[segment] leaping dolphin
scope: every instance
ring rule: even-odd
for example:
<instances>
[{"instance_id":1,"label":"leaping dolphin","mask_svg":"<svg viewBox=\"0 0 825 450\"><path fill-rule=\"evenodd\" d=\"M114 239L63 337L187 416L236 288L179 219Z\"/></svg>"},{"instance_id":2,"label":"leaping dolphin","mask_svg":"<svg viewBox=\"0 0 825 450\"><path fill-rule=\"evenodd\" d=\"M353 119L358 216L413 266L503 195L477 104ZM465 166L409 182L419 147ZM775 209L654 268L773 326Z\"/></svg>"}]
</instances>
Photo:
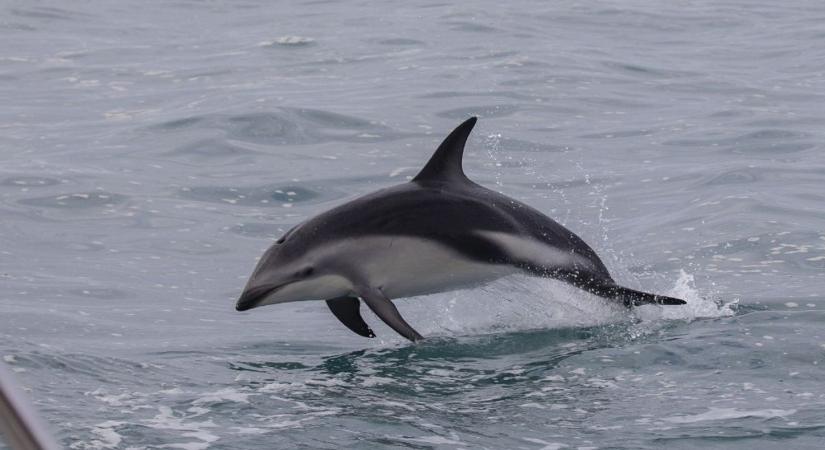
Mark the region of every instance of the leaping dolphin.
<instances>
[{"instance_id":1,"label":"leaping dolphin","mask_svg":"<svg viewBox=\"0 0 825 450\"><path fill-rule=\"evenodd\" d=\"M360 299L391 328L412 342L424 338L404 320L390 299L448 291L482 284L515 273L561 280L596 295L621 301L627 306L644 304L681 305L684 300L632 290L616 284L595 252L577 235L531 207L474 183L463 173L462 160L465 143L477 119L472 117L453 130L438 148L424 168L409 182L368 194L318 215L292 228L263 254L236 305L238 312L265 305L306 300L325 300L334 315L353 332L365 337L376 337L360 315Z\"/></svg>"}]
</instances>

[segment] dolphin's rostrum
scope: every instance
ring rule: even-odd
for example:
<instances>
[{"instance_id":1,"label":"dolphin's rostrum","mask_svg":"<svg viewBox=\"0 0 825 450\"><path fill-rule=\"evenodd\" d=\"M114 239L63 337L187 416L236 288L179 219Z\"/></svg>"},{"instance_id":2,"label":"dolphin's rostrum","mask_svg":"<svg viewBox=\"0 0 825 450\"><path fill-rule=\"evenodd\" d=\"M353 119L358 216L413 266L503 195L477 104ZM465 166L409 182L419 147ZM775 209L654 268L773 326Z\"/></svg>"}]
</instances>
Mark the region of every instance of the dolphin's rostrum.
<instances>
[{"instance_id":1,"label":"dolphin's rostrum","mask_svg":"<svg viewBox=\"0 0 825 450\"><path fill-rule=\"evenodd\" d=\"M465 142L477 120L473 117L461 124L443 141L424 168L410 182L374 192L327 211L292 228L263 254L236 306L240 312L268 304L308 300L325 300L335 316L353 332L366 337L376 336L359 314L360 301L364 301L373 312L398 333L414 342L423 338L402 317L390 299L447 291L482 284L513 273L558 279L600 296L621 301L628 306L652 303L666 305L684 304L684 300L632 290L616 284L594 251L575 234L533 208L472 182L463 172L462 159Z\"/></svg>"}]
</instances>

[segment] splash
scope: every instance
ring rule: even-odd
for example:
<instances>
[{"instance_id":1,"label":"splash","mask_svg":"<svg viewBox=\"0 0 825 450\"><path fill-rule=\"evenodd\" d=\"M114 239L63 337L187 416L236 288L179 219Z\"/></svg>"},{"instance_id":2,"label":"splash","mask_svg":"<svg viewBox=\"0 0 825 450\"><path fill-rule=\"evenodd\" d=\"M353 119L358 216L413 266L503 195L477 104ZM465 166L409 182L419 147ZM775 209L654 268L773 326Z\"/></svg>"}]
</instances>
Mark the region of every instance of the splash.
<instances>
[{"instance_id":1,"label":"splash","mask_svg":"<svg viewBox=\"0 0 825 450\"><path fill-rule=\"evenodd\" d=\"M663 320L675 320L690 321L698 319L728 317L735 315L738 302L738 298L726 303L701 294L695 285L694 276L680 269L680 274L673 287L664 294L685 300L688 304L678 307L662 307L649 305L635 308L633 313L643 322L655 322Z\"/></svg>"},{"instance_id":2,"label":"splash","mask_svg":"<svg viewBox=\"0 0 825 450\"><path fill-rule=\"evenodd\" d=\"M493 165L496 167L495 174L495 184L499 187L503 186L501 179L501 173L500 169L502 165L499 157L500 143L502 135L500 134L491 134L486 137L484 146L487 150L489 158L493 161Z\"/></svg>"},{"instance_id":3,"label":"splash","mask_svg":"<svg viewBox=\"0 0 825 450\"><path fill-rule=\"evenodd\" d=\"M522 276L512 276L477 289L459 291L433 296L422 297L406 300L402 306L406 310L403 314L419 325L419 331L428 336L439 336L471 335L555 328L567 328L595 326L624 321L630 318L628 310L618 303L600 298L558 281ZM438 313L431 312L434 303L439 304Z\"/></svg>"},{"instance_id":4,"label":"splash","mask_svg":"<svg viewBox=\"0 0 825 450\"><path fill-rule=\"evenodd\" d=\"M694 276L682 270L672 288L663 294L687 300L684 306L646 305L628 309L618 302L601 298L559 281L523 276L512 276L477 289L467 290L410 299L398 303L404 312L425 336L457 336L513 332L544 329L581 328L624 323L628 325L627 332L630 338L651 334L671 321L691 321L699 319L726 317L735 315L738 300L725 303L703 295L695 285ZM433 312L433 304L438 304L437 312Z\"/></svg>"}]
</instances>

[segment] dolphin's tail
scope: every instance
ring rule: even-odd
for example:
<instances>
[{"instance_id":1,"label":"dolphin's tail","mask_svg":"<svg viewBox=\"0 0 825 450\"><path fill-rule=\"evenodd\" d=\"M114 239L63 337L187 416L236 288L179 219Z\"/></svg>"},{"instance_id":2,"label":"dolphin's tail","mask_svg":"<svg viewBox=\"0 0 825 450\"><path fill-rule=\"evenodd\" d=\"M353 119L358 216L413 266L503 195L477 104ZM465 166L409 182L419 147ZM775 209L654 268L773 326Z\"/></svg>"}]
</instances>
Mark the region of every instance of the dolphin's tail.
<instances>
[{"instance_id":1,"label":"dolphin's tail","mask_svg":"<svg viewBox=\"0 0 825 450\"><path fill-rule=\"evenodd\" d=\"M616 286L616 294L615 298L623 300L624 304L629 307L632 306L637 306L645 304L676 305L682 305L687 303L684 300L672 297L648 293L627 288L619 286Z\"/></svg>"},{"instance_id":2,"label":"dolphin's tail","mask_svg":"<svg viewBox=\"0 0 825 450\"><path fill-rule=\"evenodd\" d=\"M607 284L605 285L583 287L587 290L595 294L603 297L622 301L626 307L637 306L647 304L672 305L681 305L686 304L686 301L672 297L648 293L631 289L614 284Z\"/></svg>"}]
</instances>

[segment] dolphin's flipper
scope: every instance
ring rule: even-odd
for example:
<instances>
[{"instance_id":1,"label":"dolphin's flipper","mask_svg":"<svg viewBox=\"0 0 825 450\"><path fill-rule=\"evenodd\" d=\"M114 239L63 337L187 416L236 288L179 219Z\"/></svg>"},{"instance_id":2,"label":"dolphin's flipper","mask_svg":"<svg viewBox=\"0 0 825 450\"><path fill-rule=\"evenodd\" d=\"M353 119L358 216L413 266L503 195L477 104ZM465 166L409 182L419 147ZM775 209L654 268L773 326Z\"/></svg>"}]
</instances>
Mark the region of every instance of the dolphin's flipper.
<instances>
[{"instance_id":1,"label":"dolphin's flipper","mask_svg":"<svg viewBox=\"0 0 825 450\"><path fill-rule=\"evenodd\" d=\"M361 336L371 338L375 337L374 333L364 321L360 314L360 302L357 298L344 296L326 300L327 305L335 316L348 328L352 331Z\"/></svg>"},{"instance_id":2,"label":"dolphin's flipper","mask_svg":"<svg viewBox=\"0 0 825 450\"><path fill-rule=\"evenodd\" d=\"M425 339L404 320L395 306L379 289L373 288L363 288L357 290L357 293L373 312L394 330L409 340L415 342Z\"/></svg>"}]
</instances>

